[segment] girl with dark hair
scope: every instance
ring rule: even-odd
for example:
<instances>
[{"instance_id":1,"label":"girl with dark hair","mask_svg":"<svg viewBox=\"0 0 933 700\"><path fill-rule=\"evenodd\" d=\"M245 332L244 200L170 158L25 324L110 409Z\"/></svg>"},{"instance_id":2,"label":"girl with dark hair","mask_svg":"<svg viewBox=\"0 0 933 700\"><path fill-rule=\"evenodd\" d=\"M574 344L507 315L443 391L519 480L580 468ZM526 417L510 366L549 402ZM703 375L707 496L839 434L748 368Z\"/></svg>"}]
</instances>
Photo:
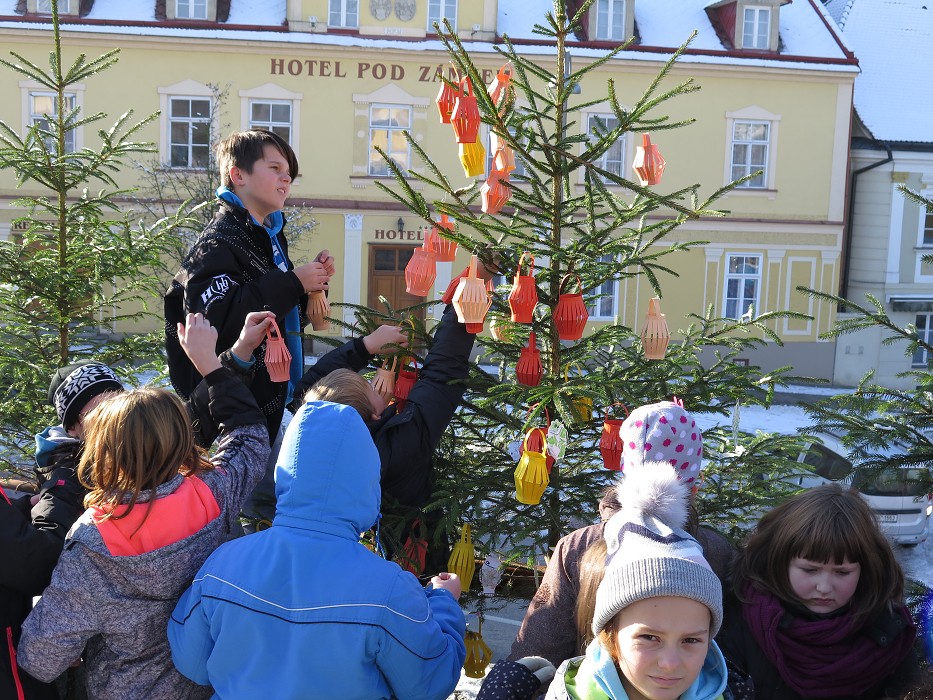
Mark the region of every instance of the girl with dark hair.
<instances>
[{"instance_id":1,"label":"girl with dark hair","mask_svg":"<svg viewBox=\"0 0 933 700\"><path fill-rule=\"evenodd\" d=\"M800 698L843 698L863 700L896 696L908 688L917 666L912 650L916 629L904 604L904 575L870 508L855 490L845 489L836 484L828 484L797 495L765 515L740 550L734 566L732 599L726 609L724 627L716 639L729 661L752 679L757 700L796 700Z\"/></svg>"}]
</instances>

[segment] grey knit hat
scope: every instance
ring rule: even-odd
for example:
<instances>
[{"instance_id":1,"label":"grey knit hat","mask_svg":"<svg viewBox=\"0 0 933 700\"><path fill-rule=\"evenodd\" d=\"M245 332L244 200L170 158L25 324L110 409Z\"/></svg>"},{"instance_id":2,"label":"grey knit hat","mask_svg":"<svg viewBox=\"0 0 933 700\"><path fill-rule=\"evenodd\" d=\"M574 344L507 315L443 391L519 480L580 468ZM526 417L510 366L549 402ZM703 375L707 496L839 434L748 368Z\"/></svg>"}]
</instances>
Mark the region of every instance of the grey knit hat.
<instances>
[{"instance_id":1,"label":"grey knit hat","mask_svg":"<svg viewBox=\"0 0 933 700\"><path fill-rule=\"evenodd\" d=\"M101 363L83 359L77 363L63 367L56 371L52 378L49 391L49 401L54 406L64 428L68 430L76 423L81 412L90 400L104 392L118 392L123 390L123 386L111 368Z\"/></svg>"},{"instance_id":2,"label":"grey knit hat","mask_svg":"<svg viewBox=\"0 0 933 700\"><path fill-rule=\"evenodd\" d=\"M603 533L607 543L606 573L598 588L592 630L597 635L619 611L638 600L665 596L689 598L707 606L711 613L711 638L717 634L722 622L723 608L721 583L704 558L701 545L683 529L687 519L688 485L677 478L677 470L668 462L655 462L627 468L617 489L621 510L606 523Z\"/></svg>"}]
</instances>

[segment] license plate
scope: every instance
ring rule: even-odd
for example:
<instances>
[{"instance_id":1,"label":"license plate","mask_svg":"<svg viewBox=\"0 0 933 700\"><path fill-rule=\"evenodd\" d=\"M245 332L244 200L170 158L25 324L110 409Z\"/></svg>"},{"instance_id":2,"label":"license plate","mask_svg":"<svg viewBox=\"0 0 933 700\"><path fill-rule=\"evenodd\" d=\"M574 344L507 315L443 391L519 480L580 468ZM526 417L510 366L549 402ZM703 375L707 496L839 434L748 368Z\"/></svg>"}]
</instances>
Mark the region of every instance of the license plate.
<instances>
[{"instance_id":1,"label":"license plate","mask_svg":"<svg viewBox=\"0 0 933 700\"><path fill-rule=\"evenodd\" d=\"M897 523L897 515L891 514L880 514L878 517L880 523Z\"/></svg>"}]
</instances>

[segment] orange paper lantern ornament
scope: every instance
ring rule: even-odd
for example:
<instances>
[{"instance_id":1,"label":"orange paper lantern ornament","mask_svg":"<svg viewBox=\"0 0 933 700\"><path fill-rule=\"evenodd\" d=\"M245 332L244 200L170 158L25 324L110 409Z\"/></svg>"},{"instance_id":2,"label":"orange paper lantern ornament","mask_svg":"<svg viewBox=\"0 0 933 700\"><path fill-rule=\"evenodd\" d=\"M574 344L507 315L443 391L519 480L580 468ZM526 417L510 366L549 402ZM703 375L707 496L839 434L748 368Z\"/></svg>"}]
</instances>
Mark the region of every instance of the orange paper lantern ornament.
<instances>
[{"instance_id":1,"label":"orange paper lantern ornament","mask_svg":"<svg viewBox=\"0 0 933 700\"><path fill-rule=\"evenodd\" d=\"M563 340L578 340L582 337L589 315L582 294L582 282L578 275L567 274L563 277L558 288L559 298L553 316L554 323L557 329L559 338ZM563 293L564 285L571 277L575 277L580 293Z\"/></svg>"},{"instance_id":2,"label":"orange paper lantern ornament","mask_svg":"<svg viewBox=\"0 0 933 700\"><path fill-rule=\"evenodd\" d=\"M499 137L492 132L490 135L490 148L493 154L493 163L495 168L508 174L512 172L516 169L516 163L513 149Z\"/></svg>"},{"instance_id":3,"label":"orange paper lantern ornament","mask_svg":"<svg viewBox=\"0 0 933 700\"><path fill-rule=\"evenodd\" d=\"M650 298L647 315L641 333L646 359L651 360L659 360L664 359L670 338L668 327L665 316L660 309L660 301L658 297Z\"/></svg>"},{"instance_id":4,"label":"orange paper lantern ornament","mask_svg":"<svg viewBox=\"0 0 933 700\"><path fill-rule=\"evenodd\" d=\"M441 214L441 218L431 229L428 235L430 243L429 248L433 250L436 256L437 262L450 262L454 261L458 245L456 241L451 240L440 235L440 229L453 231L455 227L454 222L450 220L447 214Z\"/></svg>"},{"instance_id":5,"label":"orange paper lantern ornament","mask_svg":"<svg viewBox=\"0 0 933 700\"><path fill-rule=\"evenodd\" d=\"M274 382L287 382L290 377L290 371L291 355L274 319L270 323L266 334L265 353L264 360L270 379Z\"/></svg>"},{"instance_id":6,"label":"orange paper lantern ornament","mask_svg":"<svg viewBox=\"0 0 933 700\"><path fill-rule=\"evenodd\" d=\"M528 346L521 349L519 358L516 367L516 373L518 382L524 385L532 387L540 385L543 374L543 369L540 357L540 353L536 346L536 338L533 332L529 335L529 342Z\"/></svg>"},{"instance_id":7,"label":"orange paper lantern ornament","mask_svg":"<svg viewBox=\"0 0 933 700\"><path fill-rule=\"evenodd\" d=\"M498 103L503 94L510 88L512 70L511 67L511 61L509 61L498 70L495 77L488 87L488 93L491 100L494 105L498 105Z\"/></svg>"},{"instance_id":8,"label":"orange paper lantern ornament","mask_svg":"<svg viewBox=\"0 0 933 700\"><path fill-rule=\"evenodd\" d=\"M374 377L371 383L374 391L382 398L384 402L388 403L394 395L395 389L397 364L399 359L393 355L390 366L389 361L390 357L385 359L381 367L377 369Z\"/></svg>"},{"instance_id":9,"label":"orange paper lantern ornament","mask_svg":"<svg viewBox=\"0 0 933 700\"><path fill-rule=\"evenodd\" d=\"M599 449L606 469L617 471L622 471L622 463L623 441L620 433L620 429L625 419L614 419L607 416L604 420L601 436L599 442Z\"/></svg>"},{"instance_id":10,"label":"orange paper lantern ornament","mask_svg":"<svg viewBox=\"0 0 933 700\"><path fill-rule=\"evenodd\" d=\"M415 249L405 269L406 291L411 295L426 297L430 292L436 278L436 255L429 247L427 238L420 248Z\"/></svg>"},{"instance_id":11,"label":"orange paper lantern ornament","mask_svg":"<svg viewBox=\"0 0 933 700\"><path fill-rule=\"evenodd\" d=\"M451 114L450 122L455 134L457 142L461 144L471 144L476 142L479 134L481 119L471 80L468 76L464 76L459 82L459 89L454 107Z\"/></svg>"},{"instance_id":12,"label":"orange paper lantern ornament","mask_svg":"<svg viewBox=\"0 0 933 700\"><path fill-rule=\"evenodd\" d=\"M489 327L489 331L492 338L498 341L503 342L509 341L514 334L515 328L504 316L497 314L493 314L490 318Z\"/></svg>"},{"instance_id":13,"label":"orange paper lantern ornament","mask_svg":"<svg viewBox=\"0 0 933 700\"><path fill-rule=\"evenodd\" d=\"M330 323L328 319L330 312L330 306L324 291L311 291L308 295L308 299L306 309L306 314L311 323L313 330L318 331L328 331L330 327Z\"/></svg>"},{"instance_id":14,"label":"orange paper lantern ornament","mask_svg":"<svg viewBox=\"0 0 933 700\"><path fill-rule=\"evenodd\" d=\"M407 365L401 369L395 382L394 394L397 404L397 409L399 413L404 409L405 403L410 393L418 378L417 359L412 355L413 366L410 369Z\"/></svg>"},{"instance_id":15,"label":"orange paper lantern ornament","mask_svg":"<svg viewBox=\"0 0 933 700\"><path fill-rule=\"evenodd\" d=\"M481 208L484 213L491 214L495 214L499 212L511 197L511 188L508 182L508 174L502 170L493 169L480 189L481 195Z\"/></svg>"},{"instance_id":16,"label":"orange paper lantern ornament","mask_svg":"<svg viewBox=\"0 0 933 700\"><path fill-rule=\"evenodd\" d=\"M453 297L459 285L460 280L469 274L469 264L462 272L451 280L447 288L441 298L441 301L445 304L451 304L453 300Z\"/></svg>"},{"instance_id":17,"label":"orange paper lantern ornament","mask_svg":"<svg viewBox=\"0 0 933 700\"><path fill-rule=\"evenodd\" d=\"M439 112L440 119L440 123L445 124L449 124L451 120L451 115L455 106L459 89L446 80L442 78L442 83L435 101ZM459 84L459 76L453 81Z\"/></svg>"},{"instance_id":18,"label":"orange paper lantern ornament","mask_svg":"<svg viewBox=\"0 0 933 700\"><path fill-rule=\"evenodd\" d=\"M424 525L419 520L415 520L412 525L410 533L403 546L403 553L399 564L402 569L410 572L416 576L420 576L424 571L426 563L426 556L428 544L425 537L426 534Z\"/></svg>"},{"instance_id":19,"label":"orange paper lantern ornament","mask_svg":"<svg viewBox=\"0 0 933 700\"><path fill-rule=\"evenodd\" d=\"M641 186L654 185L659 183L666 164L656 145L651 142L649 135L645 132L642 145L637 147L636 154L633 164L633 169L639 178Z\"/></svg>"},{"instance_id":20,"label":"orange paper lantern ornament","mask_svg":"<svg viewBox=\"0 0 933 700\"><path fill-rule=\"evenodd\" d=\"M465 329L468 333L475 334L481 333L484 329L485 323L485 316L492 304L492 283L491 280L487 282L487 301L486 310L484 313L484 321L476 323L465 323Z\"/></svg>"},{"instance_id":21,"label":"orange paper lantern ornament","mask_svg":"<svg viewBox=\"0 0 933 700\"><path fill-rule=\"evenodd\" d=\"M468 324L483 323L489 306L489 301L486 282L476 275L478 259L475 254L471 256L471 261L466 276L461 278L455 291L451 302L458 315L458 319L461 323Z\"/></svg>"},{"instance_id":22,"label":"orange paper lantern ornament","mask_svg":"<svg viewBox=\"0 0 933 700\"><path fill-rule=\"evenodd\" d=\"M493 655L491 648L484 641L481 634L481 622L482 618L480 616L480 627L478 632L466 631L464 638L464 644L466 651L466 655L464 665L464 675L471 678L480 678L484 677L486 670L492 659Z\"/></svg>"},{"instance_id":23,"label":"orange paper lantern ornament","mask_svg":"<svg viewBox=\"0 0 933 700\"><path fill-rule=\"evenodd\" d=\"M513 286L508 298L509 305L511 310L511 321L517 323L531 323L533 319L533 313L538 301L538 297L534 274L534 256L525 250L519 259ZM527 255L529 259L529 275L521 275L522 263Z\"/></svg>"},{"instance_id":24,"label":"orange paper lantern ornament","mask_svg":"<svg viewBox=\"0 0 933 700\"><path fill-rule=\"evenodd\" d=\"M521 503L529 505L538 504L549 482L549 474L546 464L546 441L541 451L533 451L528 444L528 435L523 443L523 452L514 473L517 500Z\"/></svg>"},{"instance_id":25,"label":"orange paper lantern ornament","mask_svg":"<svg viewBox=\"0 0 933 700\"><path fill-rule=\"evenodd\" d=\"M478 135L473 142L466 143L462 142L459 145L459 158L465 174L468 177L474 177L481 176L485 170L485 149Z\"/></svg>"},{"instance_id":26,"label":"orange paper lantern ornament","mask_svg":"<svg viewBox=\"0 0 933 700\"><path fill-rule=\"evenodd\" d=\"M470 524L463 524L460 539L454 546L448 561L448 571L457 574L460 579L462 592L469 591L475 571L476 563L475 550L472 542Z\"/></svg>"}]
</instances>

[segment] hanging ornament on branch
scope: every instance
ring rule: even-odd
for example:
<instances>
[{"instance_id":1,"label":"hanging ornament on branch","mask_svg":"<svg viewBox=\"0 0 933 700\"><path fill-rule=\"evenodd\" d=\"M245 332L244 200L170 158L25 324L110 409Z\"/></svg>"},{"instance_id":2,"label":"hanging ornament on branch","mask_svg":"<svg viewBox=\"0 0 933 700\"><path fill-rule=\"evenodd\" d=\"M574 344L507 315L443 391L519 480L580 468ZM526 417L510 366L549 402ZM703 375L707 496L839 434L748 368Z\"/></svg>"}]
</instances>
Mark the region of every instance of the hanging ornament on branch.
<instances>
[{"instance_id":1,"label":"hanging ornament on branch","mask_svg":"<svg viewBox=\"0 0 933 700\"><path fill-rule=\"evenodd\" d=\"M666 164L656 145L651 142L649 134L644 133L642 145L637 147L636 154L633 164L633 169L637 175L642 186L659 184Z\"/></svg>"},{"instance_id":2,"label":"hanging ornament on branch","mask_svg":"<svg viewBox=\"0 0 933 700\"><path fill-rule=\"evenodd\" d=\"M657 296L649 300L648 310L641 334L646 360L659 360L664 359L670 338L669 331L665 316L660 309L660 301Z\"/></svg>"}]
</instances>

